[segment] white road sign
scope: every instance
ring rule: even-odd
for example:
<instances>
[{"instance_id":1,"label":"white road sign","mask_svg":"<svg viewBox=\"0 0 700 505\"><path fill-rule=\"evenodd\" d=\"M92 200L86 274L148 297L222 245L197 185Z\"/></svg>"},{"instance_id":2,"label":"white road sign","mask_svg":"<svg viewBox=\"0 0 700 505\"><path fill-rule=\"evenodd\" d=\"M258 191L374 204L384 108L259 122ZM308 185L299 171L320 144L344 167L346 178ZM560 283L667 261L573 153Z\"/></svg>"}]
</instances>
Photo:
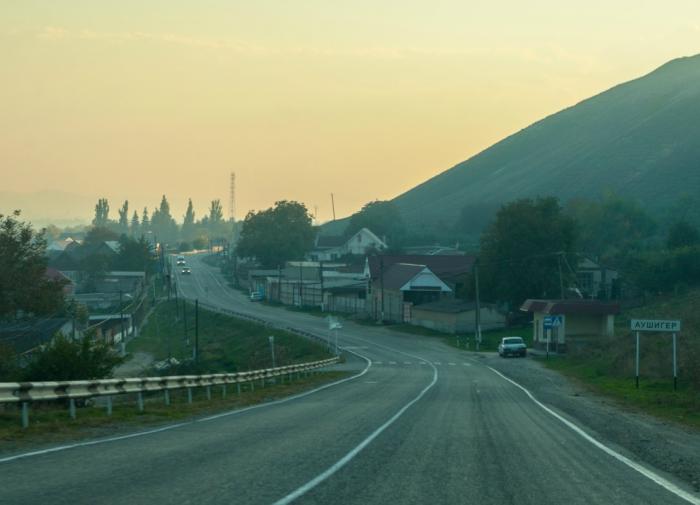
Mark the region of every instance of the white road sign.
<instances>
[{"instance_id":1,"label":"white road sign","mask_svg":"<svg viewBox=\"0 0 700 505\"><path fill-rule=\"evenodd\" d=\"M656 320L634 319L631 322L631 331L638 331L665 332L671 332L676 333L681 331L681 320Z\"/></svg>"}]
</instances>

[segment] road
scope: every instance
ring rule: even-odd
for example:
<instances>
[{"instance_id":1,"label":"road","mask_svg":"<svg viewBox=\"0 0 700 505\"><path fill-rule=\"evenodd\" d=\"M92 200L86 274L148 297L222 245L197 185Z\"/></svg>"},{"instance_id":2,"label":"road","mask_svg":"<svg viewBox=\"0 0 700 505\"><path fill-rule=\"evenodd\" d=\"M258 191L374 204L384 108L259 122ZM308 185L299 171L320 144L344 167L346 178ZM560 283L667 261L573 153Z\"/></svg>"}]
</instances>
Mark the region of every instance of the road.
<instances>
[{"instance_id":1,"label":"road","mask_svg":"<svg viewBox=\"0 0 700 505\"><path fill-rule=\"evenodd\" d=\"M700 504L700 497L672 478L634 461L632 457L528 395L527 391L481 363L431 338L394 333L386 329L346 323L339 336L354 377L345 382L282 402L187 423L138 436L15 458L0 458L0 503L5 505L49 502L53 504L281 504L286 503L315 504L568 504ZM323 319L251 302L243 295L226 287L216 270L191 257L192 276L178 276L180 293L211 305L248 313L278 324L320 332L327 330Z\"/></svg>"}]
</instances>

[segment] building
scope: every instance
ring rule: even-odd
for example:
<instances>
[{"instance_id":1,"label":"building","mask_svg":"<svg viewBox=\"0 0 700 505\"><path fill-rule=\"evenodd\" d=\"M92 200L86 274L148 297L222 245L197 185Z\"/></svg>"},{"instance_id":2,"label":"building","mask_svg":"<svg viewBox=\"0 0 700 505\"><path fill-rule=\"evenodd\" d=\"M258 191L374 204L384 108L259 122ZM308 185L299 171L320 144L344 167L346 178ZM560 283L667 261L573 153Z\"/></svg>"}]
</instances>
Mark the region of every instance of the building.
<instances>
[{"instance_id":1,"label":"building","mask_svg":"<svg viewBox=\"0 0 700 505\"><path fill-rule=\"evenodd\" d=\"M350 237L346 238L339 236L317 236L314 248L309 255L310 259L314 261L333 261L347 255L363 255L370 251L381 251L387 248L385 241L376 236L372 231L366 228L362 228Z\"/></svg>"},{"instance_id":2,"label":"building","mask_svg":"<svg viewBox=\"0 0 700 505\"><path fill-rule=\"evenodd\" d=\"M455 291L427 266L423 264L403 263L396 262L389 265L380 267L380 271L371 281L368 288L368 304L366 308L370 316L377 320L391 322L410 322L412 317L411 310L414 305L419 305L436 301L446 296L453 296Z\"/></svg>"},{"instance_id":3,"label":"building","mask_svg":"<svg viewBox=\"0 0 700 505\"><path fill-rule=\"evenodd\" d=\"M614 337L614 316L620 312L620 306L616 303L587 299L565 300L549 300L527 299L521 307L521 311L533 313L533 344L536 348L545 349L549 338L549 349L558 352L566 352L567 348L583 340L588 340L598 337ZM561 325L550 330L551 334L544 330L544 320L545 316L562 316Z\"/></svg>"},{"instance_id":4,"label":"building","mask_svg":"<svg viewBox=\"0 0 700 505\"><path fill-rule=\"evenodd\" d=\"M581 257L577 267L576 277L577 281L577 286L585 298L611 299L616 297L615 288L619 278L618 271L601 265L586 257Z\"/></svg>"},{"instance_id":5,"label":"building","mask_svg":"<svg viewBox=\"0 0 700 505\"><path fill-rule=\"evenodd\" d=\"M451 334L466 333L474 333L476 325L476 303L455 299L444 299L433 302L412 307L411 324ZM480 325L482 330L487 330L504 328L506 324L506 315L493 304L480 304Z\"/></svg>"}]
</instances>

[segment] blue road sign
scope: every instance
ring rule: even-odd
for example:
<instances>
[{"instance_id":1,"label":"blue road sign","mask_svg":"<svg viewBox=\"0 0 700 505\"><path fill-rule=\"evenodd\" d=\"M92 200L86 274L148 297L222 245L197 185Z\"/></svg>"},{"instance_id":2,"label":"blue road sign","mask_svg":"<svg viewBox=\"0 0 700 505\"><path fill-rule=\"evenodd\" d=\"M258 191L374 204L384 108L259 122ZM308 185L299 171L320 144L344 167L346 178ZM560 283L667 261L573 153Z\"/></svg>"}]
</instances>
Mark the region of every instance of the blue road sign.
<instances>
[{"instance_id":1,"label":"blue road sign","mask_svg":"<svg viewBox=\"0 0 700 505\"><path fill-rule=\"evenodd\" d=\"M544 317L543 322L544 329L548 329L560 327L563 325L563 315L550 315Z\"/></svg>"}]
</instances>

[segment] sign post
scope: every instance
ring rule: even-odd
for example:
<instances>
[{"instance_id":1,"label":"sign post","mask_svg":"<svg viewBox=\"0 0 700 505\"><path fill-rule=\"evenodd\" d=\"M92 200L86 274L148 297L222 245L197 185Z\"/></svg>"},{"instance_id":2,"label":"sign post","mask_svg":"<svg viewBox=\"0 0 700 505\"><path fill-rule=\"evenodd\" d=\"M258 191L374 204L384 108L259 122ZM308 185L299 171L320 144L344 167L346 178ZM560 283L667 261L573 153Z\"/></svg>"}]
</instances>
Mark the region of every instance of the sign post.
<instances>
[{"instance_id":1,"label":"sign post","mask_svg":"<svg viewBox=\"0 0 700 505\"><path fill-rule=\"evenodd\" d=\"M544 317L543 322L543 327L546 333L546 358L549 358L551 336L552 334L552 328L560 328L563 324L564 315L550 315Z\"/></svg>"},{"instance_id":2,"label":"sign post","mask_svg":"<svg viewBox=\"0 0 700 505\"><path fill-rule=\"evenodd\" d=\"M649 320L643 319L633 319L631 322L631 328L636 334L636 353L635 360L636 388L639 389L639 366L640 344L640 331L672 333L673 359L673 384L674 390L677 390L677 334L681 329L681 320L661 320L653 319Z\"/></svg>"}]
</instances>

